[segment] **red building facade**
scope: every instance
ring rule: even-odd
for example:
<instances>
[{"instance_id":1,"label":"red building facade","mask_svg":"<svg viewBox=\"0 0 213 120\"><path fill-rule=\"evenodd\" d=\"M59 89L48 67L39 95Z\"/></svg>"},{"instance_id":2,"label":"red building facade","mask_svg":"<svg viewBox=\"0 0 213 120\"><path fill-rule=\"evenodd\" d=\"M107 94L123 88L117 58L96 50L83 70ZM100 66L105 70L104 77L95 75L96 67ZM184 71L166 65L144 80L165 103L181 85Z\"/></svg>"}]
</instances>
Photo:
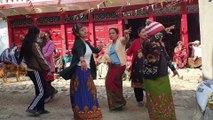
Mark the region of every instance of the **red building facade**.
<instances>
[{"instance_id":1,"label":"red building facade","mask_svg":"<svg viewBox=\"0 0 213 120\"><path fill-rule=\"evenodd\" d=\"M54 41L59 52L63 55L66 49L71 49L73 45L75 37L72 34L72 26L76 23L82 23L88 27L89 34L89 38L94 46L96 46L102 42L105 44L109 43L110 41L108 34L109 28L114 27L120 29L120 36L122 36L122 32L127 24L133 28L132 39L137 38L137 28L145 24L145 20L148 18L162 23L166 26L173 25L177 25L173 35L165 38L171 55L173 54L172 52L178 40L182 40L188 49L188 42L193 41L200 38L199 25L198 2L195 0L191 3L183 2L171 8L165 8L157 7L153 9L149 7L148 9L139 9L148 5L138 5L122 7L107 8L95 10L90 13L91 14L83 15L82 14L77 17L72 17L82 12L83 11L73 11L62 13L64 14L58 13L32 14L29 18L23 15L18 16L14 16L8 17L7 21L8 21L9 32L10 46L15 42L20 48L23 37L27 32L28 27L34 25L40 27L41 31L48 30L51 32L53 40Z\"/></svg>"}]
</instances>

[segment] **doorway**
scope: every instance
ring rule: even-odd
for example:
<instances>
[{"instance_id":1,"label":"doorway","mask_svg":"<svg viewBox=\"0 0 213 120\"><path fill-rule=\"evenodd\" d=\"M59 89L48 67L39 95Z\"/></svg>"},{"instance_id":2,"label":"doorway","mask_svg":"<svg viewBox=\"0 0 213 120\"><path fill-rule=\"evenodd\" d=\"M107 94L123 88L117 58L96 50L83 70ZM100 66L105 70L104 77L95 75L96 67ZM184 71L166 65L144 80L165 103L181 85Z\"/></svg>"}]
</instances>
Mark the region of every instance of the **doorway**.
<instances>
[{"instance_id":1,"label":"doorway","mask_svg":"<svg viewBox=\"0 0 213 120\"><path fill-rule=\"evenodd\" d=\"M175 25L175 29L171 32L173 33L172 35L168 35L168 34L163 38L165 39L163 39L166 46L166 48L170 57L172 58L174 53L174 48L175 48L177 43L180 39L180 31L181 19L181 15L173 15L171 16L163 16L155 17L155 21L159 22L165 26L166 27L168 27L172 25Z\"/></svg>"},{"instance_id":2,"label":"doorway","mask_svg":"<svg viewBox=\"0 0 213 120\"><path fill-rule=\"evenodd\" d=\"M128 22L129 23L125 24L125 29L128 29L130 26L132 29L132 31L130 35L130 39L129 42L126 47L129 48L130 44L136 39L139 37L137 31L139 27L144 26L145 28L145 22L147 18L140 18L136 19L128 19L127 23Z\"/></svg>"}]
</instances>

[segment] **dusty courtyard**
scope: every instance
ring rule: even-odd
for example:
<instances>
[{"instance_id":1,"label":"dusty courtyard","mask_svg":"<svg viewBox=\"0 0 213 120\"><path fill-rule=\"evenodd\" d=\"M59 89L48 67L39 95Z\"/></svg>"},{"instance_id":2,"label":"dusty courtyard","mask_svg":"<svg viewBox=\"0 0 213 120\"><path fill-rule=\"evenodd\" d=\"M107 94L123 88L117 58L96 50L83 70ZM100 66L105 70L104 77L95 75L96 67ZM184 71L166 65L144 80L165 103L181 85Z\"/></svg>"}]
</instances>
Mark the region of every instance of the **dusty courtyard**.
<instances>
[{"instance_id":1,"label":"dusty courtyard","mask_svg":"<svg viewBox=\"0 0 213 120\"><path fill-rule=\"evenodd\" d=\"M34 90L31 81L26 77L22 77L23 81L17 83L14 78L9 78L10 84L4 84L0 78L0 120L72 120L73 116L70 104L69 95L69 82L62 79L58 79L54 81L54 86L60 91L51 102L46 105L46 109L50 111L50 114L42 115L38 117L31 117L27 115L25 111L29 104L32 100L34 96ZM185 69L183 70L179 70L180 75L183 76L183 79L180 79L177 77L170 78L172 87L174 100L175 104L177 119L180 120L192 120L193 114L195 108L194 93L197 87L199 81L201 77L201 70L197 69ZM98 93L98 97L99 101L103 114L103 120L149 120L147 111L144 106L140 106L135 102L134 94L129 81L124 81L124 95L127 101L127 105L123 111L117 112L110 112L108 109L106 96L104 84L104 79L94 80L97 87Z\"/></svg>"}]
</instances>

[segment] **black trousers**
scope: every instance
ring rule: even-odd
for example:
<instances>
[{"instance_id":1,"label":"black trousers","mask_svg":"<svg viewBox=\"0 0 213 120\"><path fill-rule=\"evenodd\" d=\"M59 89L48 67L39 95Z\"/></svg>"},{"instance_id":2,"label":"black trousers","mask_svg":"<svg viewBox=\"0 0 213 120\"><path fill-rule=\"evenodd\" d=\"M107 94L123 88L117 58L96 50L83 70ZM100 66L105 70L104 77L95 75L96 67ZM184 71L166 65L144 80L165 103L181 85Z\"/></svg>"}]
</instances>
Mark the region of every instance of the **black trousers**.
<instances>
[{"instance_id":1,"label":"black trousers","mask_svg":"<svg viewBox=\"0 0 213 120\"><path fill-rule=\"evenodd\" d=\"M48 90L49 94L49 96L53 97L53 94L54 96L56 89L52 86L51 82L53 81L47 81Z\"/></svg>"},{"instance_id":2,"label":"black trousers","mask_svg":"<svg viewBox=\"0 0 213 120\"><path fill-rule=\"evenodd\" d=\"M33 110L34 110L38 111L46 109L44 107L44 101L45 99L48 95L48 88L45 78L44 80L43 72L35 71L28 71L28 73L27 71L28 75L32 81L34 85L35 89L35 91L36 95L34 99L28 108L28 109Z\"/></svg>"},{"instance_id":3,"label":"black trousers","mask_svg":"<svg viewBox=\"0 0 213 120\"><path fill-rule=\"evenodd\" d=\"M143 88L134 88L134 92L135 96L137 102L143 101L144 95L143 90L144 92Z\"/></svg>"}]
</instances>

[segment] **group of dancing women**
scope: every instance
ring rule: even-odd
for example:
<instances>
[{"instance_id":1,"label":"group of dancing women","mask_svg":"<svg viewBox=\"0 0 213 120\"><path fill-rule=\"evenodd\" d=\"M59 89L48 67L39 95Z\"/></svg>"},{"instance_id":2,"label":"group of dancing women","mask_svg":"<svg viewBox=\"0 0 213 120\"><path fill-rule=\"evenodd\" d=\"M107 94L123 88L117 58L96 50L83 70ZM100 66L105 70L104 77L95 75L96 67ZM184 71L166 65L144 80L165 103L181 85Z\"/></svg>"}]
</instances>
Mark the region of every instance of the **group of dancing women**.
<instances>
[{"instance_id":1,"label":"group of dancing women","mask_svg":"<svg viewBox=\"0 0 213 120\"><path fill-rule=\"evenodd\" d=\"M139 104L144 104L148 110L150 120L176 120L175 111L169 79L168 72L168 67L172 70L174 75L178 74L169 57L165 49L162 39L167 34L171 34L171 30L175 27L171 26L164 29L158 33L152 36L147 35L147 34L143 27L139 27L137 31L139 38L133 41L129 49L126 52L126 45L129 41L130 38L131 28L123 31L123 37L119 38L120 31L116 28L109 28L109 37L113 42L106 46L104 57L108 65L108 71L105 82L106 92L109 109L111 111L121 111L125 108L126 102L124 95L123 97L122 76L126 68L126 56L133 56L131 71L131 85L134 89L136 100ZM102 120L103 118L101 108L98 101L97 90L93 80L96 79L96 66L93 54L97 54L101 51L103 46L99 46L96 48L88 42L88 31L86 27L79 23L74 25L72 29L75 40L72 49L72 60L70 66L61 71L60 74L65 80L70 80L70 99L74 117L75 120ZM24 60L27 66L28 74L30 78L33 82L35 87L35 97L27 110L27 112L33 115L39 115L49 113L45 108L45 102L49 97L52 98L57 91L51 84L52 79L55 79L52 76L54 72L54 68L52 64L52 59L48 58L54 53L47 53L54 50L54 45L53 45L48 32L45 33L46 41L41 44L39 43L40 33L40 29L34 26L29 28L29 30L23 41L20 60ZM158 61L153 64L146 64L153 60ZM146 103L144 100L144 90L146 94ZM150 70L157 70L155 71L150 73Z\"/></svg>"}]
</instances>

